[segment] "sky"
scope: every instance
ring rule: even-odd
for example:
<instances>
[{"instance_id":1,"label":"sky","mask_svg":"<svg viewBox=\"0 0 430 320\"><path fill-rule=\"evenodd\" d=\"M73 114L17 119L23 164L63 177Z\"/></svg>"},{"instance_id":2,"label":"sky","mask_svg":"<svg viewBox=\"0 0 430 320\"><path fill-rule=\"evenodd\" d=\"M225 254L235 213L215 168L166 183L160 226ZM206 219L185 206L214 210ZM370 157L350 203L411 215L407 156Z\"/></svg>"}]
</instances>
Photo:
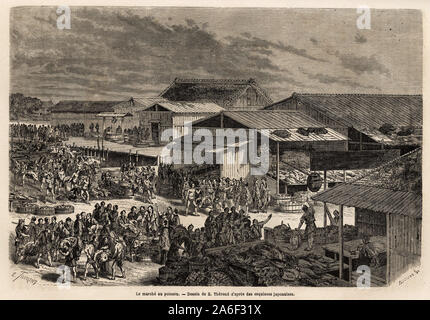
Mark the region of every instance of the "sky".
<instances>
[{"instance_id":1,"label":"sky","mask_svg":"<svg viewBox=\"0 0 430 320\"><path fill-rule=\"evenodd\" d=\"M286 98L294 92L309 93L367 93L422 94L422 23L421 12L416 10L371 10L370 29L358 29L356 21L360 15L355 9L261 9L225 8L71 7L71 29L57 29L57 7L18 7L12 9L10 15L10 93L18 92L45 100L125 100L131 97L156 96L176 78L255 79L267 91L274 101Z\"/></svg>"}]
</instances>

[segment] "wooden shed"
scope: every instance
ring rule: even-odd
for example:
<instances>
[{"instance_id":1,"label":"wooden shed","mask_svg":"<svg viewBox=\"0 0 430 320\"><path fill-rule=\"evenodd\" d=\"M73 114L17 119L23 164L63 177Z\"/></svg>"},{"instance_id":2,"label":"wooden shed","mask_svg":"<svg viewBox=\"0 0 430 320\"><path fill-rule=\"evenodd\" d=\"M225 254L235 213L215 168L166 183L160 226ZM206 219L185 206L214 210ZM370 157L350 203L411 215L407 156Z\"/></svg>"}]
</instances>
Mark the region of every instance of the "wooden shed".
<instances>
[{"instance_id":1,"label":"wooden shed","mask_svg":"<svg viewBox=\"0 0 430 320\"><path fill-rule=\"evenodd\" d=\"M210 102L160 101L144 109L137 112L136 113L142 127L149 130L151 140L156 144L162 144L161 137L164 130L169 129L175 129L180 138L184 133L184 128L186 124L191 122L217 113L225 109L214 103Z\"/></svg>"},{"instance_id":2,"label":"wooden shed","mask_svg":"<svg viewBox=\"0 0 430 320\"><path fill-rule=\"evenodd\" d=\"M338 249L339 261L343 261L345 257L344 242L342 235L343 225L343 206L355 207L355 224L358 228L360 234L372 237L383 237L385 243L386 253L385 283L390 283L411 267L419 263L421 256L422 206L422 176L421 172L422 150L418 148L375 169L365 175L347 183L342 184L322 192L313 197L313 200L339 205L340 209L340 236ZM339 275L343 276L343 269L340 264Z\"/></svg>"},{"instance_id":3,"label":"wooden shed","mask_svg":"<svg viewBox=\"0 0 430 320\"><path fill-rule=\"evenodd\" d=\"M274 159L277 169L277 183L276 194L280 193L279 169L282 152L286 150L318 150L322 151L347 150L348 141L347 137L336 131L330 128L325 128L324 125L305 114L299 111L258 110L248 111L223 111L214 115L192 122L193 130L202 129L202 128L210 130L215 135L216 129L245 129L249 135L249 129L256 129L261 133L265 129L269 136L270 152L275 155ZM238 178L246 178L250 171L250 167L236 161L230 161L228 166L221 166L221 176L228 176ZM320 129L320 131L316 130L306 131L311 128ZM237 154L232 157L239 158Z\"/></svg>"},{"instance_id":4,"label":"wooden shed","mask_svg":"<svg viewBox=\"0 0 430 320\"><path fill-rule=\"evenodd\" d=\"M264 108L270 110L300 110L326 126L334 129L348 136L349 140L349 150L376 150L386 148L400 148L404 154L422 144L423 108L422 95L367 94L344 94L312 93L294 93L289 97ZM389 125L396 129L392 132L384 132L379 129L384 125Z\"/></svg>"}]
</instances>

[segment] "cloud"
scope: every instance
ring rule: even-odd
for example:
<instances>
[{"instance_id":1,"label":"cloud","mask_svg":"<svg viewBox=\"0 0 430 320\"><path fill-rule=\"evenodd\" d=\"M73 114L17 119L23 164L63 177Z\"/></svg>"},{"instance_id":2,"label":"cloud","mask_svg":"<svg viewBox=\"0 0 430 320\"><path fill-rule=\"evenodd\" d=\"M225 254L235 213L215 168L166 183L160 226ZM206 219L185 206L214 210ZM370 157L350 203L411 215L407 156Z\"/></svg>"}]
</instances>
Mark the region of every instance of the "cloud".
<instances>
[{"instance_id":1,"label":"cloud","mask_svg":"<svg viewBox=\"0 0 430 320\"><path fill-rule=\"evenodd\" d=\"M229 42L231 47L239 47L245 50L249 50L263 54L269 55L273 54L273 50L278 50L284 53L288 53L305 58L310 60L322 62L326 62L326 60L321 58L315 57L309 54L306 49L298 48L294 46L280 41L274 42L268 40L253 36L249 33L242 33L240 37L235 37L231 36L226 38Z\"/></svg>"},{"instance_id":2,"label":"cloud","mask_svg":"<svg viewBox=\"0 0 430 320\"><path fill-rule=\"evenodd\" d=\"M366 73L377 73L386 75L390 75L390 70L377 60L376 55L368 56L370 57L364 56L358 56L350 53L344 54L337 51L334 55L339 58L342 66L346 69L350 70L359 75Z\"/></svg>"},{"instance_id":3,"label":"cloud","mask_svg":"<svg viewBox=\"0 0 430 320\"><path fill-rule=\"evenodd\" d=\"M418 80L413 83L397 75L408 73L399 71L413 68L406 66L401 70L391 62L393 57L375 41L369 42L361 33L348 39L326 38L320 33L306 35L301 24L292 24L290 29L282 29L285 25L271 20L261 28L252 20L246 18L236 22L229 11L215 11L205 16L200 9L186 11L173 8L165 9L152 9L96 7L72 7L72 30L58 30L56 26L56 7L16 7L11 10L10 37L11 41L10 58L10 85L12 92L30 93L44 99L51 99L57 96L89 99L97 95L106 100L127 98L131 95L150 95L161 92L175 77L255 79L269 92L278 94L279 99L292 89L300 91L320 90L327 86L333 91L360 88L364 90L383 87L398 88L399 83L412 90L420 84ZM417 61L413 50L404 50L404 60ZM298 71L301 65L313 72L306 74ZM377 35L372 35L372 40L386 35L382 31ZM354 75L366 75L366 83L360 79ZM279 10L274 10L273 16L279 17ZM378 56L370 55L366 52L378 52ZM401 78L387 77L392 73ZM350 48L363 50L359 54ZM384 65L383 61L390 61L390 65ZM281 14L289 14L288 9ZM328 48L336 48L331 53ZM231 28L232 24L239 28Z\"/></svg>"},{"instance_id":4,"label":"cloud","mask_svg":"<svg viewBox=\"0 0 430 320\"><path fill-rule=\"evenodd\" d=\"M339 84L355 90L358 88L366 89L370 89L380 91L378 87L370 85L364 85L353 79L348 77L342 76L332 76L327 74L319 73L312 73L307 71L300 67L298 69L310 79L317 80L319 83L331 85L329 84Z\"/></svg>"},{"instance_id":5,"label":"cloud","mask_svg":"<svg viewBox=\"0 0 430 320\"><path fill-rule=\"evenodd\" d=\"M66 75L70 82L80 87L87 87L86 92L91 92L90 87L102 91L113 92L126 82L135 86L137 92L141 93L141 83L159 84L160 92L174 77L255 78L264 83L271 81L283 81L283 76L279 67L273 60L274 50L281 50L312 59L305 51L294 47L257 38L245 33L242 37L223 39L208 31L208 23L198 24L194 19L186 19L184 24L165 25L151 16L140 16L129 10L115 11L104 10L100 8L73 8L72 30L59 31L55 26L56 15L46 9L33 16L17 14L26 8L13 9L11 34L13 38L11 51L12 77L19 78L18 69L23 68L41 79L55 79L56 75ZM45 32L32 32L30 24L20 23L24 16ZM14 79L15 84L20 80Z\"/></svg>"}]
</instances>

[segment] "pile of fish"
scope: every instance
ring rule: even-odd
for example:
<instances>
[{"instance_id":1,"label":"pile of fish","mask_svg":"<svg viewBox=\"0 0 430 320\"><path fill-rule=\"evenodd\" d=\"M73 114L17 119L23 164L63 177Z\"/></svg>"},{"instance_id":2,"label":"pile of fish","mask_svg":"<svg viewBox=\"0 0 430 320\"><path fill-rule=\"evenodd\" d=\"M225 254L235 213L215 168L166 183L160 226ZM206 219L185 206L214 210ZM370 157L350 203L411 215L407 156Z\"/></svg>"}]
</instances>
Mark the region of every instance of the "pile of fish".
<instances>
[{"instance_id":1,"label":"pile of fish","mask_svg":"<svg viewBox=\"0 0 430 320\"><path fill-rule=\"evenodd\" d=\"M284 181L289 185L303 185L307 184L307 180L308 176L311 172L310 170L298 170L290 168L280 169L280 179ZM327 182L343 182L344 179L342 170L331 170L327 172ZM363 170L346 170L346 177L347 181L364 174L367 171ZM277 172L273 171L269 174L275 178ZM323 172L317 171L315 172L319 173L323 178ZM309 174L305 174L306 171Z\"/></svg>"},{"instance_id":2,"label":"pile of fish","mask_svg":"<svg viewBox=\"0 0 430 320\"><path fill-rule=\"evenodd\" d=\"M290 228L288 225L281 224L272 228L265 227L265 239L270 242L275 243L290 243L293 236L297 234L299 235L301 241L305 241L306 239L305 231L303 229L298 231ZM317 227L314 236L314 244L324 244L337 243L339 240L338 226L327 226L325 227ZM358 228L354 226L350 225L344 225L343 235L345 241L350 241L359 238Z\"/></svg>"},{"instance_id":3,"label":"pile of fish","mask_svg":"<svg viewBox=\"0 0 430 320\"><path fill-rule=\"evenodd\" d=\"M237 245L210 252L201 257L188 258L183 257L178 261L171 262L159 269L159 281L161 285L216 286L327 286L334 285L336 278L327 273L337 266L336 262L329 258L310 253L300 256L295 256L283 251L276 245L263 241L259 241L250 246Z\"/></svg>"}]
</instances>

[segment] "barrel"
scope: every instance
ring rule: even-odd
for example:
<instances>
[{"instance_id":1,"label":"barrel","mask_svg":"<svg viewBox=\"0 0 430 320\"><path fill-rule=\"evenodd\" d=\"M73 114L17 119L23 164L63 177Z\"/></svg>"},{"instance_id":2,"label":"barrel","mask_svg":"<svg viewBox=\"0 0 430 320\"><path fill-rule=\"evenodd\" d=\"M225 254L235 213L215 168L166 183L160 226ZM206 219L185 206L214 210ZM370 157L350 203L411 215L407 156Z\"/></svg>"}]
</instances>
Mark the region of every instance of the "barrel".
<instances>
[{"instance_id":1,"label":"barrel","mask_svg":"<svg viewBox=\"0 0 430 320\"><path fill-rule=\"evenodd\" d=\"M323 181L321 177L318 173L314 172L310 174L307 179L307 186L310 191L315 192L316 192L321 188Z\"/></svg>"},{"instance_id":2,"label":"barrel","mask_svg":"<svg viewBox=\"0 0 430 320\"><path fill-rule=\"evenodd\" d=\"M69 214L74 213L74 206L70 205L59 205L55 207L55 214Z\"/></svg>"},{"instance_id":3,"label":"barrel","mask_svg":"<svg viewBox=\"0 0 430 320\"><path fill-rule=\"evenodd\" d=\"M133 190L131 188L127 188L126 190L125 188L124 195L126 197L132 197L133 195Z\"/></svg>"},{"instance_id":4,"label":"barrel","mask_svg":"<svg viewBox=\"0 0 430 320\"><path fill-rule=\"evenodd\" d=\"M33 203L27 203L20 205L16 208L16 212L18 213L29 214L37 214L39 209L37 205Z\"/></svg>"}]
</instances>

